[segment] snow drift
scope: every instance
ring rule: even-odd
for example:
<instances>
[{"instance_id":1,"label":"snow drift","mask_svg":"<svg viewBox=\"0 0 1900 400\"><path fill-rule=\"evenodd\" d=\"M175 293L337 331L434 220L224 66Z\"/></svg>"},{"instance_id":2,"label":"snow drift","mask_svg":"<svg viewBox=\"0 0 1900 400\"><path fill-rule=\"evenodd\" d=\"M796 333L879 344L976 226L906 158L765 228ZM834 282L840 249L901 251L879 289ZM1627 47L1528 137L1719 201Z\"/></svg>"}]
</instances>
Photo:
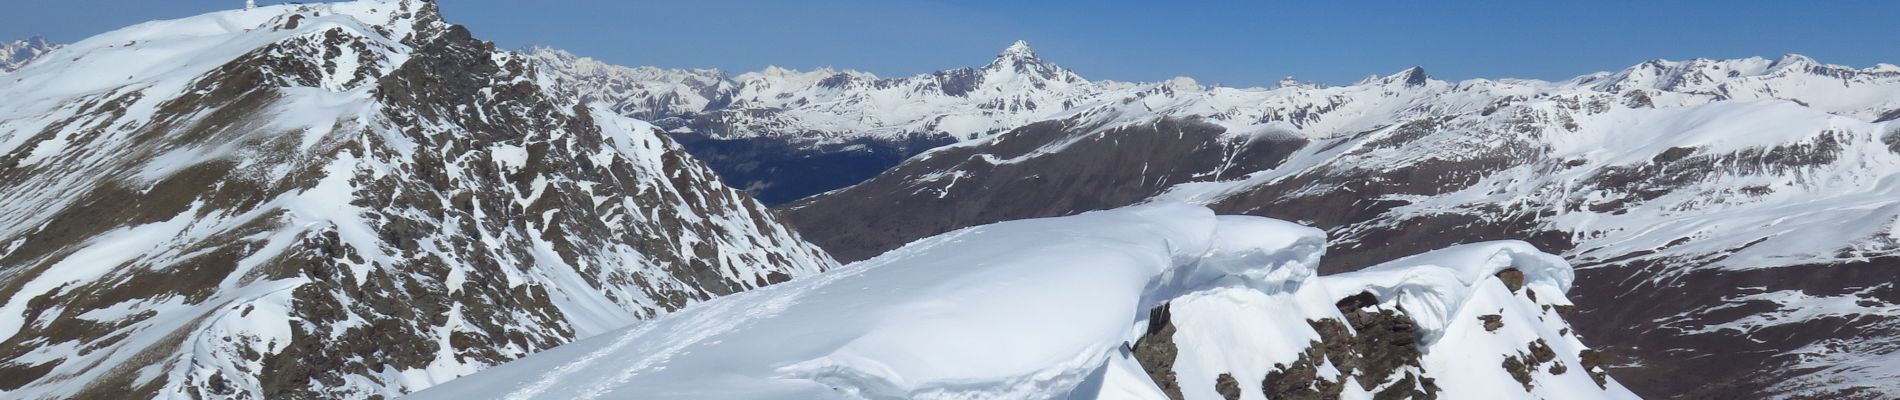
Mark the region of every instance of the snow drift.
<instances>
[{"instance_id":1,"label":"snow drift","mask_svg":"<svg viewBox=\"0 0 1900 400\"><path fill-rule=\"evenodd\" d=\"M1521 384L1496 360L1519 355L1527 342L1548 343L1561 353L1556 362L1577 365L1582 345L1545 306L1562 304L1571 276L1566 263L1520 242L1484 243L1422 255L1348 275L1320 278L1313 273L1326 245L1323 231L1267 218L1219 216L1200 206L1168 203L1045 219L1014 221L966 229L923 240L887 254L812 277L706 302L656 319L545 352L416 394L419 399L508 398L1162 398L1221 399L1221 381L1237 381L1241 399L1269 397L1263 384L1303 357L1302 352L1328 338L1314 327L1368 310L1396 310L1418 316L1427 333L1417 347L1425 358L1405 368L1424 380L1371 379L1372 385L1337 385L1348 398L1363 398L1406 381L1408 391L1437 379L1445 394L1495 397L1634 397L1611 379L1599 386L1584 372L1537 372ZM1136 354L1161 323L1176 329L1168 340L1179 355L1167 360L1148 360ZM1486 333L1479 316L1506 307L1506 329ZM1529 290L1516 293L1493 274L1520 270ZM1377 297L1376 304L1350 307L1336 301L1364 291ZM1317 380L1346 378L1328 357ZM1175 380L1157 385L1155 374Z\"/></svg>"},{"instance_id":2,"label":"snow drift","mask_svg":"<svg viewBox=\"0 0 1900 400\"><path fill-rule=\"evenodd\" d=\"M53 51L0 79L0 189L0 398L390 398L699 301L818 272L836 263L791 231L767 208L731 187L647 123L626 119L541 85L548 79L520 56L502 52L443 19L434 1L367 0L360 2L280 5L145 23L102 34Z\"/></svg>"}]
</instances>

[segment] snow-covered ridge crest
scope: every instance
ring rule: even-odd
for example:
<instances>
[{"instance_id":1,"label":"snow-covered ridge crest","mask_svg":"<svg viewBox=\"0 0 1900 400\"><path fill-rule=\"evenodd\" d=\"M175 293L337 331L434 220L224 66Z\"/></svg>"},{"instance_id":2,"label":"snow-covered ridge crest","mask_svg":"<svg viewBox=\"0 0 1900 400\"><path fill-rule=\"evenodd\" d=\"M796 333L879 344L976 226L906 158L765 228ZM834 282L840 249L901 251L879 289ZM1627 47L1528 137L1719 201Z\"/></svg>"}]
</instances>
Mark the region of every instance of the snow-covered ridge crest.
<instances>
[{"instance_id":1,"label":"snow-covered ridge crest","mask_svg":"<svg viewBox=\"0 0 1900 400\"><path fill-rule=\"evenodd\" d=\"M1361 293L1372 293L1382 304L1403 308L1423 328L1425 343L1432 344L1440 338L1456 313L1465 308L1466 302L1479 285L1496 281L1496 275L1507 270L1517 271L1522 274L1524 285L1539 293L1568 293L1574 280L1574 272L1569 263L1558 256L1546 253L1523 241L1500 241L1463 245L1403 258L1356 271L1323 277L1326 285L1338 297L1342 298ZM1571 305L1559 297L1551 305Z\"/></svg>"},{"instance_id":2,"label":"snow-covered ridge crest","mask_svg":"<svg viewBox=\"0 0 1900 400\"><path fill-rule=\"evenodd\" d=\"M1325 246L1323 231L1260 217L1218 217L1206 208L1176 203L1161 203L1067 217L1006 222L952 232L813 277L711 301L601 337L558 348L417 394L418 399L507 398L812 398L869 399L1166 398L1165 391L1192 399L1218 399L1215 375L1238 376L1243 399L1268 397L1261 378L1297 362L1314 346L1351 330L1318 333L1316 321L1346 321L1326 278L1312 275ZM1477 376L1469 381L1510 385L1446 389L1448 393L1483 394L1498 398L1547 396L1565 389L1573 397L1630 398L1612 379L1599 386L1583 372L1539 374L1521 387L1495 363L1436 367L1413 361L1399 373L1430 376ZM1399 386L1400 378L1342 385L1346 398L1369 398L1371 392ZM1451 267L1463 272L1497 269L1490 261L1465 257L1466 249L1421 258L1482 264ZM1458 284L1436 293L1467 297L1472 287L1506 289L1491 277L1488 286ZM1331 383L1342 383L1352 370L1320 361ZM1173 345L1179 356L1162 360L1149 357L1145 349ZM1503 359L1525 344L1510 336L1511 343L1493 343ZM1565 335L1553 331L1524 333L1557 342ZM1161 383L1149 378L1161 371L1180 380ZM1483 321L1475 317L1455 325L1478 328ZM1517 242L1482 245L1518 249ZM1438 299L1441 304L1463 304L1464 300ZM1560 291L1537 295L1561 298ZM1380 287L1375 281L1356 289Z\"/></svg>"},{"instance_id":3,"label":"snow-covered ridge crest","mask_svg":"<svg viewBox=\"0 0 1900 400\"><path fill-rule=\"evenodd\" d=\"M730 101L709 101L706 109L676 115L684 119L669 128L723 138L776 138L797 142L831 143L862 138L900 139L908 135L942 135L962 140L980 139L1034 122L1068 117L1092 109L1137 106L1143 115L1206 116L1247 125L1283 121L1315 137L1364 130L1371 125L1331 126L1328 114L1385 122L1400 117L1473 111L1510 98L1567 94L1645 92L1667 103L1701 103L1732 99L1791 99L1830 113L1872 119L1900 107L1887 93L1900 84L1900 67L1884 64L1862 68L1822 63L1794 53L1774 60L1757 57L1722 60L1652 60L1615 71L1594 73L1556 82L1528 79L1474 79L1457 82L1436 80L1420 66L1342 86L1283 84L1276 88L1204 87L1184 78L1144 83L1091 81L1039 57L1026 43L1018 40L981 68L952 69L912 77L882 78L868 72L828 68L802 72L773 66L733 77ZM645 98L671 90L663 78L654 80L653 93L593 93L608 102L620 97ZM627 108L628 115L652 115L658 105ZM1192 98L1179 105L1162 103L1173 97ZM981 118L968 115L972 108L983 111Z\"/></svg>"}]
</instances>

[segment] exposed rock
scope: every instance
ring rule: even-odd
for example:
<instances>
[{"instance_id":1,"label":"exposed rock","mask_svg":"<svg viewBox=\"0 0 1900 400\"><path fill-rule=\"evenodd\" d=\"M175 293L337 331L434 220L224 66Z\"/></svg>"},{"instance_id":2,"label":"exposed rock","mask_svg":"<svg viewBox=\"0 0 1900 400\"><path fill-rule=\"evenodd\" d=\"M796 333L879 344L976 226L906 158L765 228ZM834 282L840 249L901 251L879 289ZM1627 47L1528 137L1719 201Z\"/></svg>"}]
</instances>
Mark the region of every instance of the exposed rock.
<instances>
[{"instance_id":1,"label":"exposed rock","mask_svg":"<svg viewBox=\"0 0 1900 400\"><path fill-rule=\"evenodd\" d=\"M1374 400L1400 400L1404 399L1417 400L1436 400L1439 389L1431 378L1421 378L1408 372L1403 378L1386 388L1374 394Z\"/></svg>"},{"instance_id":2,"label":"exposed rock","mask_svg":"<svg viewBox=\"0 0 1900 400\"><path fill-rule=\"evenodd\" d=\"M1224 374L1219 376L1215 385L1217 393L1221 394L1224 400L1239 400L1242 393L1237 380L1230 374Z\"/></svg>"},{"instance_id":3,"label":"exposed rock","mask_svg":"<svg viewBox=\"0 0 1900 400\"><path fill-rule=\"evenodd\" d=\"M1359 384L1367 390L1372 390L1394 373L1400 373L1403 367L1420 367L1421 354L1418 345L1418 333L1416 325L1408 315L1389 309L1380 309L1375 311L1358 310L1347 314L1347 319L1357 334L1353 348L1360 357L1356 366L1360 372L1357 376Z\"/></svg>"},{"instance_id":4,"label":"exposed rock","mask_svg":"<svg viewBox=\"0 0 1900 400\"><path fill-rule=\"evenodd\" d=\"M1528 393L1534 386L1532 373L1542 368L1543 364L1555 362L1556 354L1543 339L1537 339L1527 344L1529 352L1506 357L1502 366L1515 379L1521 384ZM1549 368L1552 374L1561 374L1568 369L1557 362ZM1606 382L1599 382L1600 387Z\"/></svg>"},{"instance_id":5,"label":"exposed rock","mask_svg":"<svg viewBox=\"0 0 1900 400\"><path fill-rule=\"evenodd\" d=\"M1168 305L1164 304L1151 310L1147 332L1133 346L1134 357L1156 384L1170 399L1179 400L1183 399L1179 382L1174 371L1174 364L1179 354L1179 348L1175 345L1173 337L1177 330L1170 320L1170 313Z\"/></svg>"},{"instance_id":6,"label":"exposed rock","mask_svg":"<svg viewBox=\"0 0 1900 400\"><path fill-rule=\"evenodd\" d=\"M1336 303L1336 307L1340 310L1342 314L1347 314L1360 309L1377 305L1379 302L1376 296L1369 292L1362 292L1340 300Z\"/></svg>"},{"instance_id":7,"label":"exposed rock","mask_svg":"<svg viewBox=\"0 0 1900 400\"><path fill-rule=\"evenodd\" d=\"M1607 384L1608 374L1604 364L1603 355L1600 351L1593 349L1585 349L1578 354L1581 361L1581 366L1601 388Z\"/></svg>"},{"instance_id":8,"label":"exposed rock","mask_svg":"<svg viewBox=\"0 0 1900 400\"><path fill-rule=\"evenodd\" d=\"M1497 273L1496 276L1504 285L1514 293L1523 289L1525 277L1522 271L1514 269L1507 269Z\"/></svg>"},{"instance_id":9,"label":"exposed rock","mask_svg":"<svg viewBox=\"0 0 1900 400\"><path fill-rule=\"evenodd\" d=\"M1488 332L1494 332L1498 329L1503 327L1502 316L1497 314L1489 314L1487 315L1482 315L1478 317L1482 322L1484 329Z\"/></svg>"},{"instance_id":10,"label":"exposed rock","mask_svg":"<svg viewBox=\"0 0 1900 400\"><path fill-rule=\"evenodd\" d=\"M1533 367L1526 363L1523 356L1508 356L1503 361L1501 367L1505 370L1517 381L1521 384L1526 392L1530 392L1533 388L1533 379L1532 375Z\"/></svg>"},{"instance_id":11,"label":"exposed rock","mask_svg":"<svg viewBox=\"0 0 1900 400\"><path fill-rule=\"evenodd\" d=\"M1313 400L1338 398L1345 386L1340 382L1330 381L1319 376L1319 369L1329 356L1327 344L1316 340L1291 364L1276 364L1273 370L1268 372L1261 383L1266 398L1276 399ZM1351 376L1351 367L1340 367L1343 361L1357 358L1350 353L1351 337L1336 337L1331 339L1341 343L1340 356L1334 359L1335 368L1341 369L1341 377ZM1337 326L1338 322L1330 319L1318 321L1308 321L1316 325L1328 323ZM1325 337L1336 333L1335 331L1321 334Z\"/></svg>"}]
</instances>

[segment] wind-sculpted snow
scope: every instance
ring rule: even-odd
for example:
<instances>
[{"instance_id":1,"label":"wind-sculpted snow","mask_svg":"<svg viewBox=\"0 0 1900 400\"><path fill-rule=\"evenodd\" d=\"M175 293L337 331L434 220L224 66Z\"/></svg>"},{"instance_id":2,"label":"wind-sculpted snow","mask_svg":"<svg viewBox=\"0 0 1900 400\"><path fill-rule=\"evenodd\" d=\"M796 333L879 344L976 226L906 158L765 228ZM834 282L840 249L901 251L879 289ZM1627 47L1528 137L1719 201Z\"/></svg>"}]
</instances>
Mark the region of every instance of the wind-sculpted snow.
<instances>
[{"instance_id":1,"label":"wind-sculpted snow","mask_svg":"<svg viewBox=\"0 0 1900 400\"><path fill-rule=\"evenodd\" d=\"M540 85L550 81L525 59L473 38L465 28L445 23L431 0L393 0L265 7L134 25L56 50L0 81L0 184L0 398L391 398L706 299L814 274L835 263L783 225L772 212L719 180L648 123L627 119Z\"/></svg>"},{"instance_id":2,"label":"wind-sculpted snow","mask_svg":"<svg viewBox=\"0 0 1900 400\"><path fill-rule=\"evenodd\" d=\"M1415 263L1380 267L1395 273L1455 276L1450 282L1392 282L1409 287L1443 283L1435 291L1407 291L1368 275L1335 278L1314 276L1326 242L1320 230L1265 218L1216 216L1206 208L1181 204L1156 204L1068 217L1007 222L966 229L923 240L887 254L812 277L707 302L618 331L545 352L416 394L417 399L518 398L801 398L880 399L1167 398L1148 373L1157 372L1130 348L1160 325L1178 326L1174 375L1187 399L1219 399L1216 375L1239 376L1240 399L1269 397L1262 382L1324 340L1314 321L1346 321L1336 288L1404 294L1348 311L1383 310L1409 315L1408 304L1436 303L1470 319L1439 324L1444 339L1419 344L1426 361L1410 360L1409 373L1439 378L1440 396L1498 398L1633 398L1611 379L1600 387L1583 368L1537 372L1528 384L1515 381L1499 360L1519 355L1529 343L1552 343L1562 362L1576 366L1582 345L1544 305L1564 303L1568 266L1521 243L1484 244L1420 256ZM1531 300L1484 274L1524 268L1543 302ZM1509 307L1515 330L1469 334L1494 307ZM1382 379L1344 391L1346 398L1363 398L1397 384ZM1173 308L1171 320L1152 320L1156 308ZM1352 376L1324 363L1333 382ZM1448 380L1472 383L1467 387L1448 387ZM1356 359L1380 354L1341 352ZM1480 362L1456 363L1463 356Z\"/></svg>"}]
</instances>

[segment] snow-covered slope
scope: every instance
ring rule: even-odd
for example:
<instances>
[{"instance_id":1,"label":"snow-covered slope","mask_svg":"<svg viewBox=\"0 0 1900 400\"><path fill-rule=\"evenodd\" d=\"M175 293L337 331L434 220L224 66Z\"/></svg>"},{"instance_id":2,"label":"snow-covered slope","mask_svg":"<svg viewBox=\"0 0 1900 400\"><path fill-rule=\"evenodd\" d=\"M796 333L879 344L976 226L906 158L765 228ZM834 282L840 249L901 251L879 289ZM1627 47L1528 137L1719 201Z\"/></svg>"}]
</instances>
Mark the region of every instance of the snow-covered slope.
<instances>
[{"instance_id":1,"label":"snow-covered slope","mask_svg":"<svg viewBox=\"0 0 1900 400\"><path fill-rule=\"evenodd\" d=\"M1884 361L1839 368L1828 363L1900 357L1900 320L1890 311L1899 303L1891 277L1900 272L1900 251L1893 233L1900 210L1892 187L1900 172L1900 76L1892 65L1856 68L1818 64L1802 56L1777 59L1658 62L1562 82L1507 80L1438 81L1415 69L1342 87L1210 88L1179 82L1149 85L1007 133L933 150L861 184L787 206L788 216L841 259L859 259L941 232L1004 220L1063 215L1160 199L1207 204L1220 211L1295 220L1326 229L1335 237L1326 270L1341 271L1435 248L1483 240L1522 239L1561 254L1581 267L1579 328L1595 336L1640 393L1674 396L1855 395L1890 397L1900 372ZM1707 379L1675 379L1690 373Z\"/></svg>"},{"instance_id":2,"label":"snow-covered slope","mask_svg":"<svg viewBox=\"0 0 1900 400\"><path fill-rule=\"evenodd\" d=\"M1205 208L1181 204L1160 204L1060 218L1009 222L968 229L925 240L877 258L790 283L718 299L624 329L546 352L417 394L418 399L518 398L851 399L921 398L996 399L1094 398L1185 399L1402 396L1419 398L1634 398L1613 379L1593 374L1586 349L1558 316L1572 274L1567 263L1518 241L1486 243L1433 252L1343 276L1315 276L1326 238L1316 229L1264 218L1216 216ZM1486 328L1488 316L1503 324Z\"/></svg>"},{"instance_id":3,"label":"snow-covered slope","mask_svg":"<svg viewBox=\"0 0 1900 400\"><path fill-rule=\"evenodd\" d=\"M347 3L273 6L135 25L63 47L0 81L0 186L0 398L367 398L396 396L715 296L765 286L832 267L829 256L800 239L759 203L728 187L651 125L586 106L558 91L524 58L501 51L442 20L433 1L371 0Z\"/></svg>"},{"instance_id":4,"label":"snow-covered slope","mask_svg":"<svg viewBox=\"0 0 1900 400\"><path fill-rule=\"evenodd\" d=\"M49 52L58 49L61 45L53 43L42 37L37 36L24 40L17 40L9 42L0 42L0 76L20 68L28 63Z\"/></svg>"}]
</instances>

